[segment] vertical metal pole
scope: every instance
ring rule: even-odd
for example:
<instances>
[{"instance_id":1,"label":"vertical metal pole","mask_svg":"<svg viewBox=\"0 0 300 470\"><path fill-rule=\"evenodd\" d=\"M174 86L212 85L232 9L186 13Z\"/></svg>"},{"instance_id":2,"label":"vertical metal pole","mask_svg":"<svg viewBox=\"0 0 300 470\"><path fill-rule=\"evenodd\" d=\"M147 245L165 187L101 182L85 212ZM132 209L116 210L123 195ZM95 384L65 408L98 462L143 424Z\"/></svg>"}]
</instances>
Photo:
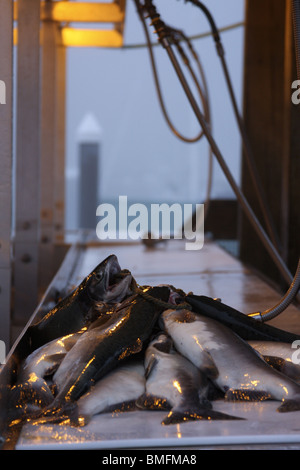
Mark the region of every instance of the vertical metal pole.
<instances>
[{"instance_id":1,"label":"vertical metal pole","mask_svg":"<svg viewBox=\"0 0 300 470\"><path fill-rule=\"evenodd\" d=\"M56 34L57 26L52 20L43 21L41 48L42 53L41 82L41 139L40 146L41 150L40 169L40 238L39 261L39 287L44 291L51 280L54 273L54 232L53 228L54 214L55 169L54 171L55 153L56 113Z\"/></svg>"},{"instance_id":2,"label":"vertical metal pole","mask_svg":"<svg viewBox=\"0 0 300 470\"><path fill-rule=\"evenodd\" d=\"M17 89L17 133L16 174L16 209L14 267L14 320L26 321L32 313L38 302L38 253L39 231L39 214L40 206L39 202L40 138L40 6L40 0L18 0L18 42L17 75L18 84Z\"/></svg>"},{"instance_id":3,"label":"vertical metal pole","mask_svg":"<svg viewBox=\"0 0 300 470\"><path fill-rule=\"evenodd\" d=\"M13 70L13 3L9 0L0 0L0 7L1 11L0 16L0 75L2 95L0 102L0 212L1 216L0 233L0 340L5 342L6 347L9 348L10 342L10 324L11 302L11 235L12 219L11 215L12 209L12 92Z\"/></svg>"},{"instance_id":4,"label":"vertical metal pole","mask_svg":"<svg viewBox=\"0 0 300 470\"><path fill-rule=\"evenodd\" d=\"M65 123L66 101L66 49L62 42L61 30L57 29L56 67L56 130L55 153L55 176L54 181L55 185L54 198L54 205L55 209L54 218L55 240L59 243L64 241L64 228L65 224L64 220L65 216L65 136Z\"/></svg>"}]
</instances>

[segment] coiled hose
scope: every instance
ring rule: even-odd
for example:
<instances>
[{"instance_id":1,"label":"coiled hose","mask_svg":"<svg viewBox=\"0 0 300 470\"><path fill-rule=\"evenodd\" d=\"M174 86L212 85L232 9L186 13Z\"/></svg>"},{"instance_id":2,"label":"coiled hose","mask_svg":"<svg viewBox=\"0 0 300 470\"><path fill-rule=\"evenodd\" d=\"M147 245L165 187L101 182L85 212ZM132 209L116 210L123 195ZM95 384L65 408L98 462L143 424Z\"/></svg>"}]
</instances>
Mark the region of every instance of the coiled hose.
<instances>
[{"instance_id":1,"label":"coiled hose","mask_svg":"<svg viewBox=\"0 0 300 470\"><path fill-rule=\"evenodd\" d=\"M290 286L287 292L277 305L263 312L258 312L247 314L253 318L254 318L263 322L268 321L274 318L284 311L291 303L295 298L300 288L300 257L299 259L297 269L293 281Z\"/></svg>"}]
</instances>

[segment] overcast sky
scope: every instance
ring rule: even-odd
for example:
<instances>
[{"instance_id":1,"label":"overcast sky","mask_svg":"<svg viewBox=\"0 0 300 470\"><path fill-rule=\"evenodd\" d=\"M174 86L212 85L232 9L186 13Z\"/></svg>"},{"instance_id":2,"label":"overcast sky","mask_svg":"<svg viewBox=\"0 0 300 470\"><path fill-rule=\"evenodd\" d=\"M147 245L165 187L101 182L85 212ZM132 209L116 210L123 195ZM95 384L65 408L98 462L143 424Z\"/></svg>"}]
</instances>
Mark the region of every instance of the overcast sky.
<instances>
[{"instance_id":1,"label":"overcast sky","mask_svg":"<svg viewBox=\"0 0 300 470\"><path fill-rule=\"evenodd\" d=\"M76 224L76 199L78 168L78 128L87 114L92 114L101 128L101 147L99 181L99 203L117 199L121 195L127 195L129 200L137 202L203 202L206 192L208 168L208 150L205 138L198 143L190 144L182 142L173 135L166 124L159 106L150 65L149 54L147 48L125 49L116 49L73 48L68 50L67 77L67 191L66 195L67 209L67 226L73 229ZM195 40L193 44L199 55L207 79L212 117L213 134L235 178L239 183L240 171L240 140L220 63L213 40L209 38ZM158 66L158 71L163 93L168 111L175 125L183 134L192 137L198 133L198 124L163 49L156 47L154 51ZM182 29L189 36L209 31L208 22L199 9L181 0L156 0L155 4L163 20L174 27ZM243 53L243 27L220 34L226 53L226 58L240 109L242 108ZM219 28L244 20L244 0L210 0L204 2L210 9ZM127 0L126 18L124 40L125 45L145 43L144 33L133 0ZM215 159L214 162L212 198L234 197L232 192ZM156 37L151 29L152 40L156 42Z\"/></svg>"}]
</instances>

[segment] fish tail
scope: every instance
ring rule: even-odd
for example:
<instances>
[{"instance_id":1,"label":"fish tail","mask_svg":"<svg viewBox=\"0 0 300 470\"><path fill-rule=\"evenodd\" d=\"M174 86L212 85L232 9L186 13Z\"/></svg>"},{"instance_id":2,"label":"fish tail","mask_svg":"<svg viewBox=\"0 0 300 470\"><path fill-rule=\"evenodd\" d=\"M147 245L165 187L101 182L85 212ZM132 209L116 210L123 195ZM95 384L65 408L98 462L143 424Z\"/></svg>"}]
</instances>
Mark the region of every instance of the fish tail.
<instances>
[{"instance_id":1,"label":"fish tail","mask_svg":"<svg viewBox=\"0 0 300 470\"><path fill-rule=\"evenodd\" d=\"M204 408L200 408L188 410L182 409L172 409L168 414L163 420L161 424L164 425L176 424L181 423L186 421L205 420L242 420L243 418L233 416L220 412L210 409Z\"/></svg>"},{"instance_id":2,"label":"fish tail","mask_svg":"<svg viewBox=\"0 0 300 470\"><path fill-rule=\"evenodd\" d=\"M171 406L166 399L154 396L154 395L148 393L144 393L137 399L135 403L137 407L141 409L160 410L170 410Z\"/></svg>"},{"instance_id":3,"label":"fish tail","mask_svg":"<svg viewBox=\"0 0 300 470\"><path fill-rule=\"evenodd\" d=\"M53 405L41 411L38 416L34 420L34 424L65 424L69 426L80 427L86 425L88 421L88 417L80 416L78 410L78 406L76 402L65 402L59 407Z\"/></svg>"},{"instance_id":4,"label":"fish tail","mask_svg":"<svg viewBox=\"0 0 300 470\"><path fill-rule=\"evenodd\" d=\"M300 393L298 396L297 394L294 398L288 399L283 399L280 406L277 409L278 412L285 412L296 411L300 410Z\"/></svg>"}]
</instances>

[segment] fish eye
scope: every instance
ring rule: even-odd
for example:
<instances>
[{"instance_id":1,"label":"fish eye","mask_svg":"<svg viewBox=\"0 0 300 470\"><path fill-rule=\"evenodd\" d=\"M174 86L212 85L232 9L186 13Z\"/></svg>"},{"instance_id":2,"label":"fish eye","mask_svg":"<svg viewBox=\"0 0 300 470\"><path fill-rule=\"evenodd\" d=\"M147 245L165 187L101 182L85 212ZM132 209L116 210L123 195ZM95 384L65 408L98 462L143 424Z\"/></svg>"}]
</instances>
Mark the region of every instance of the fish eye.
<instances>
[{"instance_id":1,"label":"fish eye","mask_svg":"<svg viewBox=\"0 0 300 470\"><path fill-rule=\"evenodd\" d=\"M98 272L100 273L95 273L95 278L98 282L99 281L103 278L103 272Z\"/></svg>"}]
</instances>

